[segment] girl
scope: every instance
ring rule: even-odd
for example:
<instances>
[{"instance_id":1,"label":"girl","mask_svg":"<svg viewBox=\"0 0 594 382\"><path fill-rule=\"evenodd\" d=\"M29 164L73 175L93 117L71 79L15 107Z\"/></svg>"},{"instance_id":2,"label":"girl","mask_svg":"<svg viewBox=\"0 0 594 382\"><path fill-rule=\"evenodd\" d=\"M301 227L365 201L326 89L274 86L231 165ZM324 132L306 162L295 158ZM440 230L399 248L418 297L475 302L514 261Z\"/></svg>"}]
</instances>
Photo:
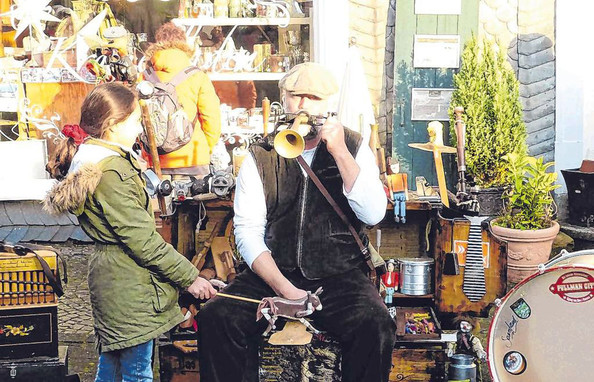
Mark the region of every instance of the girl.
<instances>
[{"instance_id":1,"label":"girl","mask_svg":"<svg viewBox=\"0 0 594 382\"><path fill-rule=\"evenodd\" d=\"M76 215L82 228L95 242L96 249L89 260L88 280L96 334L100 354L96 381L152 381L152 368L153 340L183 320L178 302L178 289L186 289L197 298L209 298L216 293L208 281L198 276L198 270L156 232L150 200L145 190L140 168L132 147L141 130L141 113L135 94L122 84L109 83L98 86L89 93L82 106L80 126L70 127L63 132L68 136L60 145L46 167L49 173L59 181L48 194L44 202L44 209L56 214L68 211Z\"/></svg>"}]
</instances>

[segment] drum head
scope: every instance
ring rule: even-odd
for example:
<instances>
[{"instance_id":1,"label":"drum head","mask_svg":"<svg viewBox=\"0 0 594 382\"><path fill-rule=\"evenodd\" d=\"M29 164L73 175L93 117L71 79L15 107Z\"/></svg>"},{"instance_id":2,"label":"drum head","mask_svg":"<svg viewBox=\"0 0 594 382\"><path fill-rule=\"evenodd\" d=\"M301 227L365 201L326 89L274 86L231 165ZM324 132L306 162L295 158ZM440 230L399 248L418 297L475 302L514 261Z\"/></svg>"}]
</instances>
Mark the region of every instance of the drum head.
<instances>
[{"instance_id":1,"label":"drum head","mask_svg":"<svg viewBox=\"0 0 594 382\"><path fill-rule=\"evenodd\" d=\"M541 274L536 274L525 280L511 290L496 311L489 331L488 350L489 367L494 381L592 381L594 374L594 363L589 359L594 345L594 331L591 327L591 321L594 316L594 266L572 266L554 267L546 270Z\"/></svg>"}]
</instances>

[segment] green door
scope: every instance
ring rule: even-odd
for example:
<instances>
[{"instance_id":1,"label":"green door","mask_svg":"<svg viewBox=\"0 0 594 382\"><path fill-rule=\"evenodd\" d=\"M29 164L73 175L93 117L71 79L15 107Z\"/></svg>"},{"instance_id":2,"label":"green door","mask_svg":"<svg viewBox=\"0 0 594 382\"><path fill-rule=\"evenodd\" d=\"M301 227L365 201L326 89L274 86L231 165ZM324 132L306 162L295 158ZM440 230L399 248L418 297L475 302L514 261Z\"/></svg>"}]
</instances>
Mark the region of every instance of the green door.
<instances>
[{"instance_id":1,"label":"green door","mask_svg":"<svg viewBox=\"0 0 594 382\"><path fill-rule=\"evenodd\" d=\"M394 111L392 157L399 159L401 172L408 172L409 189L416 190L415 181L416 176L424 176L432 186L438 186L432 153L408 147L408 143L423 143L428 142L427 125L430 120L411 120L411 97L413 88L453 88L453 74L459 69L425 68L413 68L413 50L415 35L460 35L460 55L466 40L470 38L472 33L477 33L479 0L461 0L461 14L436 15L432 14L415 14L415 0L396 0L394 90L395 94ZM448 189L455 190L456 173L455 164L455 154L443 154ZM449 122L441 121L444 125L444 143L449 144Z\"/></svg>"}]
</instances>

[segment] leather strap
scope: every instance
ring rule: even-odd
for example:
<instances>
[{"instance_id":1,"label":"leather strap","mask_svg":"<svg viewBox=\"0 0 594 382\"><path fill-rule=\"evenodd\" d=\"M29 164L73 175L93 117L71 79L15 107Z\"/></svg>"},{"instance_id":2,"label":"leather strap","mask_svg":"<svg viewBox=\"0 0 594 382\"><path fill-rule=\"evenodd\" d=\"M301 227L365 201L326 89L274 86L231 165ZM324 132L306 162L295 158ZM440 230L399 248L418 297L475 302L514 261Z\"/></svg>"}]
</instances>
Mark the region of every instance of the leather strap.
<instances>
[{"instance_id":1,"label":"leather strap","mask_svg":"<svg viewBox=\"0 0 594 382\"><path fill-rule=\"evenodd\" d=\"M37 249L48 249L55 251L49 247L37 246L32 245L28 247L20 245L13 245L0 242L0 251L11 253L13 253L19 256L24 256L30 253L36 257L42 268L44 274L53 290L59 298L64 294L64 293L61 281L59 275L59 269L57 267L58 277L54 276L54 275L48 264L39 254L34 251L31 247L37 247ZM57 255L63 263L64 273L64 281L67 282L67 272L65 262L56 252Z\"/></svg>"},{"instance_id":2,"label":"leather strap","mask_svg":"<svg viewBox=\"0 0 594 382\"><path fill-rule=\"evenodd\" d=\"M347 227L358 245L361 253L366 262L370 272L370 279L375 283L377 278L377 274L374 266L371 257L368 247L363 244L358 233L352 225L347 217L314 172L301 155L300 154L297 158L298 163L300 164L313 182Z\"/></svg>"}]
</instances>

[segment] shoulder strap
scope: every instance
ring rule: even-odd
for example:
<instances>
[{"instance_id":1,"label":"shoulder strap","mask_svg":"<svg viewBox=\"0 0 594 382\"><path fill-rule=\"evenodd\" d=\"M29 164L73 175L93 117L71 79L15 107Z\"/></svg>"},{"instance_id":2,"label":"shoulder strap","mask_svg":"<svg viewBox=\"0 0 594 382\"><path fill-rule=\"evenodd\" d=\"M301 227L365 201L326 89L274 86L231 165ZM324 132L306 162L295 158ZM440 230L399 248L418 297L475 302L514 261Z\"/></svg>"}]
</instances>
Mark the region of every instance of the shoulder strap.
<instances>
[{"instance_id":1,"label":"shoulder strap","mask_svg":"<svg viewBox=\"0 0 594 382\"><path fill-rule=\"evenodd\" d=\"M144 73L144 77L150 82L154 84L159 83L161 82L157 75L155 70L153 69L152 65L147 65L147 67Z\"/></svg>"},{"instance_id":2,"label":"shoulder strap","mask_svg":"<svg viewBox=\"0 0 594 382\"><path fill-rule=\"evenodd\" d=\"M376 282L377 274L370 255L369 248L363 244L359 235L348 219L347 217L330 194L314 172L301 155L300 154L297 158L298 163L302 166L308 175L322 194L332 207L349 230L356 242L364 259L369 268L371 280L375 283Z\"/></svg>"},{"instance_id":3,"label":"shoulder strap","mask_svg":"<svg viewBox=\"0 0 594 382\"><path fill-rule=\"evenodd\" d=\"M191 66L176 74L168 83L174 86L178 85L184 81L196 72L201 70L197 67L195 66Z\"/></svg>"}]
</instances>

